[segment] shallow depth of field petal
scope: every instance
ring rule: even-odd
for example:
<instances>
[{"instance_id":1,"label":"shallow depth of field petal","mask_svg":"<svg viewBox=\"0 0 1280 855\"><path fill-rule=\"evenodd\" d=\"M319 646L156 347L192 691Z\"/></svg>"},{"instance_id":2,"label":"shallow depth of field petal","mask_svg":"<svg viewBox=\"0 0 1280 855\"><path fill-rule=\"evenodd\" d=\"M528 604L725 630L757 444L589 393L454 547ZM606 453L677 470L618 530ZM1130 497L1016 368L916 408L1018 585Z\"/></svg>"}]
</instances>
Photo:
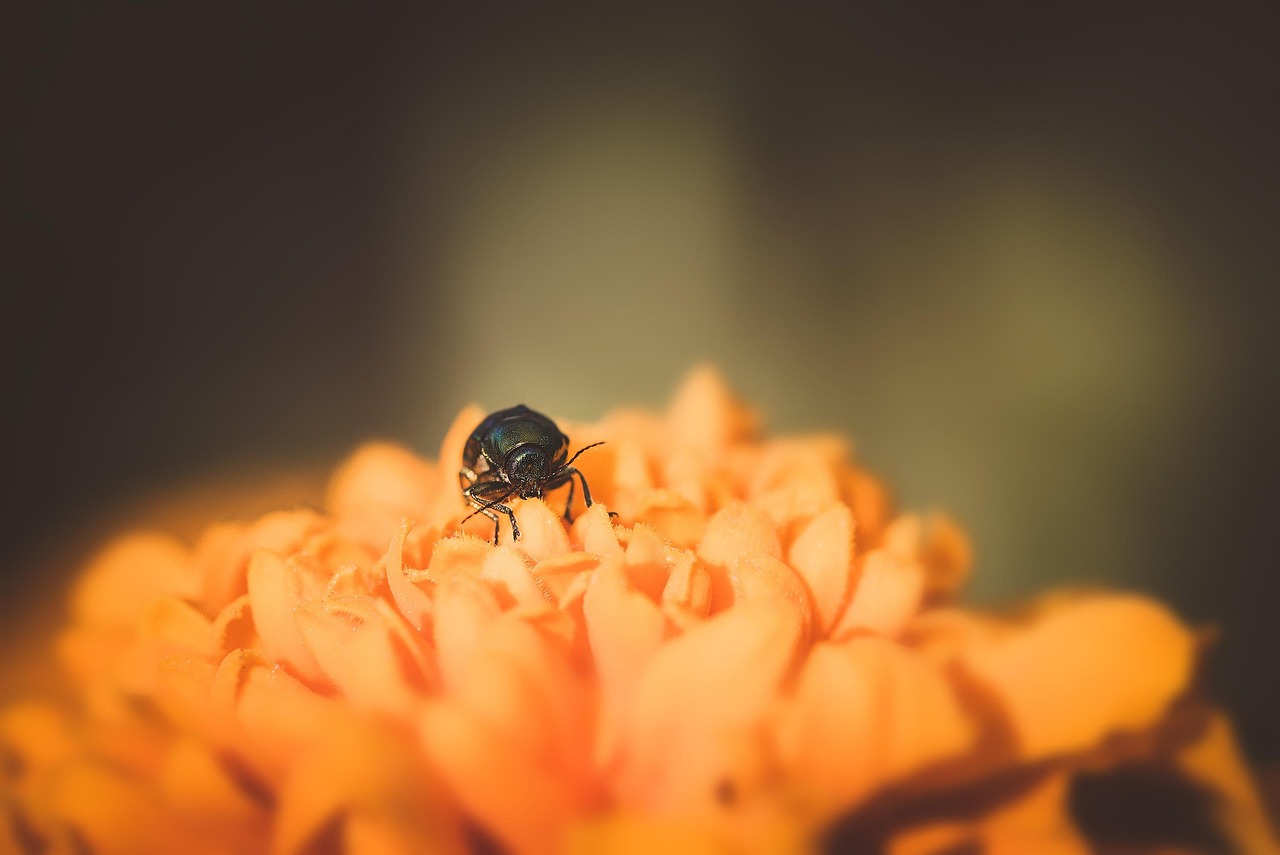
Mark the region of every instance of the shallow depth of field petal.
<instances>
[{"instance_id":1,"label":"shallow depth of field petal","mask_svg":"<svg viewBox=\"0 0 1280 855\"><path fill-rule=\"evenodd\" d=\"M0 852L220 853L621 852L1095 852L1124 844L1128 851L1271 851L1277 842L1225 717L1195 691L1204 636L1157 602L1131 593L1055 593L1010 614L984 614L958 604L973 552L963 530L947 517L903 514L837 435L770 438L710 369L693 372L663 414L622 409L593 424L560 423L576 447L604 441L577 461L598 503L565 525L562 491L514 504L523 537L491 544L492 522L468 515L456 478L465 437L485 414L473 406L459 414L434 461L380 442L360 448L332 474L322 509L284 509L250 521L214 522L194 545L153 533L127 533L103 549L78 580L57 652L72 691L60 702L32 699L0 711ZM1199 794L1209 838L1125 836L1125 816L1097 818L1080 811L1079 786L1130 769Z\"/></svg>"}]
</instances>

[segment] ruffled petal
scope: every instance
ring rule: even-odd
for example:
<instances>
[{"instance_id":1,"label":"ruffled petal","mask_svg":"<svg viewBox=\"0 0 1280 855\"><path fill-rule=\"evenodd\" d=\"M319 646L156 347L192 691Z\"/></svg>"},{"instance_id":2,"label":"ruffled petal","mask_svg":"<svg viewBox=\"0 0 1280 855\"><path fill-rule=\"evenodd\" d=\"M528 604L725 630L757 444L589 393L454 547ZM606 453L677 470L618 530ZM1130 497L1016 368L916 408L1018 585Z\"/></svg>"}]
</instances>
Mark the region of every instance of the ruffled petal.
<instances>
[{"instance_id":1,"label":"ruffled petal","mask_svg":"<svg viewBox=\"0 0 1280 855\"><path fill-rule=\"evenodd\" d=\"M740 799L763 783L766 758L763 721L781 682L790 671L800 641L801 623L793 611L772 609L762 604L743 604L691 628L662 647L643 674L622 743L622 759L615 778L617 796L628 806L663 813L713 810L726 793Z\"/></svg>"},{"instance_id":2,"label":"ruffled petal","mask_svg":"<svg viewBox=\"0 0 1280 855\"><path fill-rule=\"evenodd\" d=\"M1089 597L1055 606L1022 631L964 653L960 660L965 673L985 688L999 705L1022 757L1032 760L1085 749L1112 733L1141 730L1153 725L1171 701L1187 687L1195 661L1196 639L1167 610L1149 600L1132 596Z\"/></svg>"},{"instance_id":3,"label":"ruffled petal","mask_svg":"<svg viewBox=\"0 0 1280 855\"><path fill-rule=\"evenodd\" d=\"M778 725L779 752L792 778L819 816L829 816L852 807L873 793L931 765L959 755L973 745L978 733L942 671L918 654L889 640L864 636L842 643L820 642L814 646L807 659L793 697L785 704Z\"/></svg>"}]
</instances>

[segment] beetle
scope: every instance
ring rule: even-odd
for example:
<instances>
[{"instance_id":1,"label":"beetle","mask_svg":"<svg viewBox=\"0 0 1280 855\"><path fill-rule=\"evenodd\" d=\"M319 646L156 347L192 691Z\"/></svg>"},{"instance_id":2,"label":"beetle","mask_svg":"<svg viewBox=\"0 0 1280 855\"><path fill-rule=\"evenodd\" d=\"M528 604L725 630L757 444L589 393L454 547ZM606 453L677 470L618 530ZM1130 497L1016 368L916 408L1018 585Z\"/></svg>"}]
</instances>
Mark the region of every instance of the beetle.
<instances>
[{"instance_id":1,"label":"beetle","mask_svg":"<svg viewBox=\"0 0 1280 855\"><path fill-rule=\"evenodd\" d=\"M504 502L510 498L540 498L547 492L568 483L570 487L564 513L565 521L572 521L571 510L574 493L574 475L580 483L586 508L592 506L593 502L585 476L571 464L586 450L604 444L600 442L581 448L572 458L568 457L569 439L550 418L522 404L489 414L471 433L464 447L459 479L463 495L475 510L462 521L481 513L494 522L494 545L498 543L500 522L496 511L505 514L511 524L513 539L518 541L520 533L514 513Z\"/></svg>"}]
</instances>

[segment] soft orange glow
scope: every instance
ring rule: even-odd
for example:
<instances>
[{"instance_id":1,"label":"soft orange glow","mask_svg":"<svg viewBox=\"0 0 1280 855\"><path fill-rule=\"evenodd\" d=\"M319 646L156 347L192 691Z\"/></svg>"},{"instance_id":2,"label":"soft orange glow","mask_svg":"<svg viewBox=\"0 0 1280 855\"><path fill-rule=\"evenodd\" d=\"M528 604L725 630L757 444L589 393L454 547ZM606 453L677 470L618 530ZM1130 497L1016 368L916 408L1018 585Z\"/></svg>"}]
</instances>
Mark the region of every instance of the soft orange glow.
<instances>
[{"instance_id":1,"label":"soft orange glow","mask_svg":"<svg viewBox=\"0 0 1280 855\"><path fill-rule=\"evenodd\" d=\"M557 497L516 503L523 539L492 546L488 520L470 520L455 478L464 439L484 413L464 409L444 441L438 464L384 443L360 448L331 478L324 511L288 510L210 528L193 549L161 535L127 535L105 549L80 579L58 651L75 688L75 704L20 703L0 715L0 741L5 753L0 850L113 853L462 852L486 839L518 853L601 852L811 851L834 824L867 820L888 853L927 853L981 845L984 852L1092 852L1067 803L1074 776L1126 766L1156 766L1214 794L1214 822L1243 852L1268 852L1275 842L1225 718L1198 700L1192 688L1199 638L1159 604L1131 594L1053 595L1015 617L978 614L955 605L972 556L965 534L950 520L897 514L880 482L851 462L838 437L759 438L755 417L733 400L710 370L689 377L665 415L622 410L593 425L563 425L576 444L608 442L579 461L599 503L564 526Z\"/></svg>"}]
</instances>

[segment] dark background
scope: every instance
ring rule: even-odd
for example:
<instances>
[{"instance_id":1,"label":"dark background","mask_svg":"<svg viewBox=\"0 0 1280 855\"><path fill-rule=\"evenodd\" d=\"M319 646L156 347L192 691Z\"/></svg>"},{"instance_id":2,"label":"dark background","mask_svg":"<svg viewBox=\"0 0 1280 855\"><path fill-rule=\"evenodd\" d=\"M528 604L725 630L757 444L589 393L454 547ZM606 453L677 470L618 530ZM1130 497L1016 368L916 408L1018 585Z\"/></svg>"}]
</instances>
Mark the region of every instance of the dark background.
<instances>
[{"instance_id":1,"label":"dark background","mask_svg":"<svg viewBox=\"0 0 1280 855\"><path fill-rule=\"evenodd\" d=\"M142 3L113 8L37 4L4 35L5 241L0 346L6 450L0 554L8 624L54 596L111 513L233 473L323 470L364 437L389 435L432 455L454 411L469 400L494 408L519 402L585 420L623 403L660 404L691 363L713 360L778 430L836 429L857 437L861 456L896 486L906 506L947 508L973 533L980 560L972 598L998 604L1074 580L1152 591L1189 619L1221 626L1211 685L1234 711L1252 756L1280 762L1276 531L1280 502L1277 359L1278 16L1267 4L1035 11L997 5L893 4L724 12L647 3L627 11L587 9L376 12L264 3L250 10Z\"/></svg>"}]
</instances>

